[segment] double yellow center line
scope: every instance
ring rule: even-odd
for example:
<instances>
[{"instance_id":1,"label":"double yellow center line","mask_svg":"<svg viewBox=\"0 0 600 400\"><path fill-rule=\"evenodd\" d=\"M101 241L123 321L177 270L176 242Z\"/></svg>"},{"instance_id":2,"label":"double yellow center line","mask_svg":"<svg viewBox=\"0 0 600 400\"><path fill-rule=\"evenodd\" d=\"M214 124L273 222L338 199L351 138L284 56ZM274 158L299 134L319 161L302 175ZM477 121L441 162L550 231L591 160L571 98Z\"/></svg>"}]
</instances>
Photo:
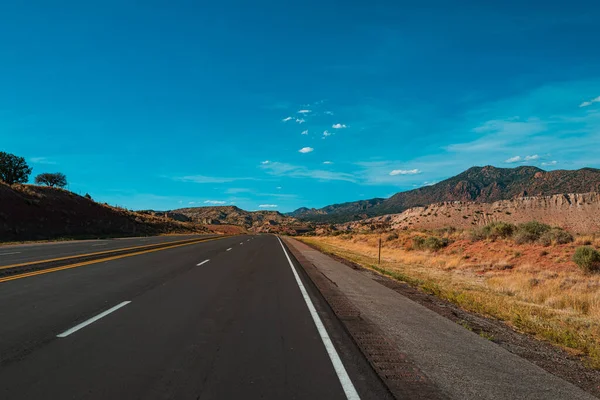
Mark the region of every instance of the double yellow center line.
<instances>
[{"instance_id":1,"label":"double yellow center line","mask_svg":"<svg viewBox=\"0 0 600 400\"><path fill-rule=\"evenodd\" d=\"M222 239L230 236L223 236L221 237L214 237L192 241L186 241L183 244L181 241L175 242L172 245L164 246L164 244L151 245L153 248L147 248L150 246L137 246L109 251L98 252L78 255L24 263L16 264L0 267L0 270L18 267L36 265L46 263L80 258L122 251L135 250L133 249L144 248L144 250L130 253L112 256L71 264L51 268L4 277L0 278L0 283L13 280L20 279L32 276L40 275L83 266L98 263L129 257L190 245L210 241ZM154 248L163 245L164 247Z\"/></svg>"}]
</instances>

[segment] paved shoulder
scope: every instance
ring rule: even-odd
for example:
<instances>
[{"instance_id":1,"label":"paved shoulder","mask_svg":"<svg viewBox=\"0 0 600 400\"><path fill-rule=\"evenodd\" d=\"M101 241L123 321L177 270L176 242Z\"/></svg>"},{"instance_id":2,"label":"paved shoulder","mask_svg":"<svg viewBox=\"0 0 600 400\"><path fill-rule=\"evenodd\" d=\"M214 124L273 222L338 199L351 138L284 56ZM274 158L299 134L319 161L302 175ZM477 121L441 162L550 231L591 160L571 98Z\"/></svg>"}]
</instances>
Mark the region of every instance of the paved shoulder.
<instances>
[{"instance_id":1,"label":"paved shoulder","mask_svg":"<svg viewBox=\"0 0 600 400\"><path fill-rule=\"evenodd\" d=\"M338 287L363 316L377 325L405 356L407 360L413 363L438 387L452 399L540 399L595 399L592 395L487 340L376 282L363 272L354 270L324 254L302 243L292 239L287 242L311 262L316 268Z\"/></svg>"}]
</instances>

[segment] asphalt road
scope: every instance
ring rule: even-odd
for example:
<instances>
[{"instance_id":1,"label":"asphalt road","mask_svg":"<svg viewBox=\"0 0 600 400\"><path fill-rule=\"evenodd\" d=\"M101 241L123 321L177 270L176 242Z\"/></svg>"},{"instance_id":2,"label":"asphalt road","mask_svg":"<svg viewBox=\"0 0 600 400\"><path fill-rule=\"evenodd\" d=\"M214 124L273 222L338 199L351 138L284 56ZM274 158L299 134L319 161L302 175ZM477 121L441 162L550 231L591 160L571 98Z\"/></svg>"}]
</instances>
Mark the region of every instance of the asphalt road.
<instances>
[{"instance_id":1,"label":"asphalt road","mask_svg":"<svg viewBox=\"0 0 600 400\"><path fill-rule=\"evenodd\" d=\"M276 236L238 236L194 244L0 283L0 399L13 399L346 399L352 387L362 399L389 399L390 395L297 264L298 278ZM307 304L314 305L314 317ZM315 318L323 324L320 332Z\"/></svg>"},{"instance_id":2,"label":"asphalt road","mask_svg":"<svg viewBox=\"0 0 600 400\"><path fill-rule=\"evenodd\" d=\"M6 265L50 259L105 251L121 249L132 247L164 243L204 237L215 236L213 235L173 235L171 236L160 236L105 239L39 243L11 245L4 245L0 246L0 267Z\"/></svg>"}]
</instances>

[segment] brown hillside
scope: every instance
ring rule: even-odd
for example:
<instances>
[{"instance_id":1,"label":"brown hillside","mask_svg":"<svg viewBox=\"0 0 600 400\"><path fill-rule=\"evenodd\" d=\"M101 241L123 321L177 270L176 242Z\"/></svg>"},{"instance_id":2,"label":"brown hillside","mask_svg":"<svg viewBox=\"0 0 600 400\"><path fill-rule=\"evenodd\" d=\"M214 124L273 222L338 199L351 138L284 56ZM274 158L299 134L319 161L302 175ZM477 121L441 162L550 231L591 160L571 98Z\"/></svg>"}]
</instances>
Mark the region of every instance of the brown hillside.
<instances>
[{"instance_id":1,"label":"brown hillside","mask_svg":"<svg viewBox=\"0 0 600 400\"><path fill-rule=\"evenodd\" d=\"M163 233L208 232L208 229L189 223L181 223L168 218L140 214L98 203L86 198L62 189L29 185L13 185L12 187L0 182L0 241L37 240L65 237L90 237L113 236L154 235Z\"/></svg>"},{"instance_id":2,"label":"brown hillside","mask_svg":"<svg viewBox=\"0 0 600 400\"><path fill-rule=\"evenodd\" d=\"M591 233L600 231L600 193L566 194L548 196L525 197L488 203L465 202L461 201L438 203L423 207L415 207L398 214L391 214L337 225L338 230L369 231L379 229L434 229L446 227L463 228L469 228L487 224L494 221L501 221L515 223L521 223L533 220L564 228L574 233Z\"/></svg>"}]
</instances>

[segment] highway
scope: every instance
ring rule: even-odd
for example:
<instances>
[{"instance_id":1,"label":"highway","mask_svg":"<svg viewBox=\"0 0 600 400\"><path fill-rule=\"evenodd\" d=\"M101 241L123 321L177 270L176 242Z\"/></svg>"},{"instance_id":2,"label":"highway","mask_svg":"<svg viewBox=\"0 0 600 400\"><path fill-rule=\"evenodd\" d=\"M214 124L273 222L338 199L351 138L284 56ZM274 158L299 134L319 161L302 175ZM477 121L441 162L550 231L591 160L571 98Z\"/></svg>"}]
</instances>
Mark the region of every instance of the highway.
<instances>
[{"instance_id":1,"label":"highway","mask_svg":"<svg viewBox=\"0 0 600 400\"><path fill-rule=\"evenodd\" d=\"M189 239L216 236L214 235L171 235L167 236L133 237L125 238L52 242L37 243L14 245L4 245L0 246L0 267L13 264L63 257L128 248L138 246L144 246L163 243L167 243Z\"/></svg>"},{"instance_id":2,"label":"highway","mask_svg":"<svg viewBox=\"0 0 600 400\"><path fill-rule=\"evenodd\" d=\"M0 284L0 398L5 399L312 399L387 399L391 396L319 293L275 235L250 236L222 238L6 281ZM57 256L60 245L11 246L21 251L23 259ZM89 242L69 242L67 251L89 251Z\"/></svg>"}]
</instances>

